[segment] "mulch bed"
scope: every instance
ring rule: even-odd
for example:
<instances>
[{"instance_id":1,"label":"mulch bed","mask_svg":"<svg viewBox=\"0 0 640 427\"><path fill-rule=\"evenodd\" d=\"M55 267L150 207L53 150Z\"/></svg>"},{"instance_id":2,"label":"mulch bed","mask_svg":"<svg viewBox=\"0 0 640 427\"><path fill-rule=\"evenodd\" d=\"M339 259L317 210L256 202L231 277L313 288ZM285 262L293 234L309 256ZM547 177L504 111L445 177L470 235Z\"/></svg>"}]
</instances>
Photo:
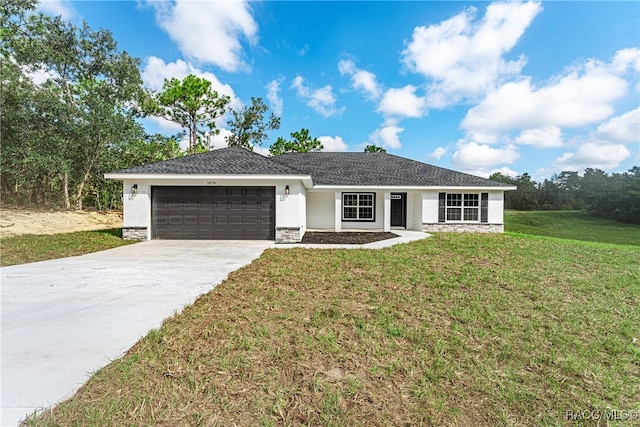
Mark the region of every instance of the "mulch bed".
<instances>
[{"instance_id":1,"label":"mulch bed","mask_svg":"<svg viewBox=\"0 0 640 427\"><path fill-rule=\"evenodd\" d=\"M312 244L364 244L388 239L398 237L398 235L390 232L306 232L301 243Z\"/></svg>"}]
</instances>

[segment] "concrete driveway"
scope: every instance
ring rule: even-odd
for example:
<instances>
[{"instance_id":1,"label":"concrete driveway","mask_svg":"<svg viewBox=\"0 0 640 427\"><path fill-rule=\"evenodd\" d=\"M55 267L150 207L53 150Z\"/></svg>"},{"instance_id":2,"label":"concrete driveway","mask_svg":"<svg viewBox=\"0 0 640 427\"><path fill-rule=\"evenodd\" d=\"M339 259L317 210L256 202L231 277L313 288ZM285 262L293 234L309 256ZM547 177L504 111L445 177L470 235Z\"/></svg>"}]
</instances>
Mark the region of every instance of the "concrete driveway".
<instances>
[{"instance_id":1,"label":"concrete driveway","mask_svg":"<svg viewBox=\"0 0 640 427\"><path fill-rule=\"evenodd\" d=\"M37 409L50 406L73 395L92 373L120 356L150 330L159 326L162 321L213 288L235 270L257 258L267 248L273 246L273 242L243 241L170 241L154 240L82 256L1 268L1 426L13 426Z\"/></svg>"}]
</instances>

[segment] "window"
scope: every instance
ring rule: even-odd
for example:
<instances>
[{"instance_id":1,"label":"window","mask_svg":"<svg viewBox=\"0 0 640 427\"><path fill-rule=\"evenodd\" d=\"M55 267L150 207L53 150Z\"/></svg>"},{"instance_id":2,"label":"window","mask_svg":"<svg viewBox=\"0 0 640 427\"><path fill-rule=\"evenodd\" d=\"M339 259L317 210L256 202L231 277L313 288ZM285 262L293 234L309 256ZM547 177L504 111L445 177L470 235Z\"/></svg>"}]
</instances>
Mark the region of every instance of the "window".
<instances>
[{"instance_id":1,"label":"window","mask_svg":"<svg viewBox=\"0 0 640 427\"><path fill-rule=\"evenodd\" d=\"M346 221L375 221L375 193L343 193L343 208L342 219Z\"/></svg>"},{"instance_id":2,"label":"window","mask_svg":"<svg viewBox=\"0 0 640 427\"><path fill-rule=\"evenodd\" d=\"M454 193L446 195L446 221L479 221L479 194L461 194Z\"/></svg>"}]
</instances>

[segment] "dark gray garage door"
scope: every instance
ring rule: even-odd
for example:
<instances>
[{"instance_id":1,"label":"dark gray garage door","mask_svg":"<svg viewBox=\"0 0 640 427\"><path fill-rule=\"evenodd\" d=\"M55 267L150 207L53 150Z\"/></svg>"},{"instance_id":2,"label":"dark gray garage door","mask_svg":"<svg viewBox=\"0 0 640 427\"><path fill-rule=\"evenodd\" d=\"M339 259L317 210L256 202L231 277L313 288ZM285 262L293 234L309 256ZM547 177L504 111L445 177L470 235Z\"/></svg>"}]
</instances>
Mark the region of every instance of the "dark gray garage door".
<instances>
[{"instance_id":1,"label":"dark gray garage door","mask_svg":"<svg viewBox=\"0 0 640 427\"><path fill-rule=\"evenodd\" d=\"M152 216L153 238L164 239L242 239L273 240L275 231L275 187L237 187L153 186L152 191Z\"/></svg>"}]
</instances>

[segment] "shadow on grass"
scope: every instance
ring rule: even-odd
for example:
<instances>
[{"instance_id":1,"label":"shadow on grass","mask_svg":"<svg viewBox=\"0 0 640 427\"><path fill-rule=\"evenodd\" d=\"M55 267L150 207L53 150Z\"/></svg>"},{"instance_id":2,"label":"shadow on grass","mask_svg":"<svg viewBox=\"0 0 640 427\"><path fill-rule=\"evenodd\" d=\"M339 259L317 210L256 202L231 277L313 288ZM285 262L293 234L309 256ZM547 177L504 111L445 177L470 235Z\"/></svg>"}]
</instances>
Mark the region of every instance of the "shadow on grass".
<instances>
[{"instance_id":1,"label":"shadow on grass","mask_svg":"<svg viewBox=\"0 0 640 427\"><path fill-rule=\"evenodd\" d=\"M122 238L122 228L111 228L113 229L108 229L94 230L90 232L102 235L110 235L118 238Z\"/></svg>"}]
</instances>

